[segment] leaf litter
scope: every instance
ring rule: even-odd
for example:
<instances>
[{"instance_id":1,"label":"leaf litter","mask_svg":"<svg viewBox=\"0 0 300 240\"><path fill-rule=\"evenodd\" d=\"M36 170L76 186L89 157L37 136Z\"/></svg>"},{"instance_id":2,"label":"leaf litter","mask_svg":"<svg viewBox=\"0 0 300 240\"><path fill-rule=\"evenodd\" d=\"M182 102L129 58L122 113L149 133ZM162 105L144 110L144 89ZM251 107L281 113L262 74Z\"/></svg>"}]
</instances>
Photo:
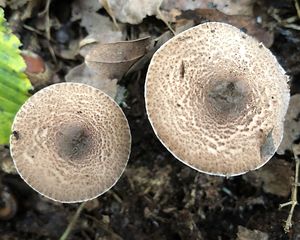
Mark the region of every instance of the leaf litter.
<instances>
[{"instance_id":1,"label":"leaf litter","mask_svg":"<svg viewBox=\"0 0 300 240\"><path fill-rule=\"evenodd\" d=\"M132 155L127 169L117 185L106 194L99 198L99 203L92 208L84 208L78 222L69 233L71 239L93 239L96 235L100 239L244 239L296 239L299 232L299 215L295 210L293 231L287 236L283 230L283 221L288 215L288 208L278 212L279 204L286 201L291 189L291 179L293 175L293 164L288 145L299 140L298 116L297 112L299 100L291 101L291 117L287 117L286 131L291 139L284 140L280 158L276 156L262 169L240 177L226 179L208 176L198 173L179 163L164 149L154 136L144 111L143 86L147 66L154 52L165 42L174 36L169 29L179 32L207 21L221 21L234 25L261 41L275 53L291 77L291 89L293 94L300 93L299 81L299 32L282 20L286 16L296 16L297 12L293 1L272 1L248 0L238 1L224 0L208 1L204 0L122 1L76 0L69 2L52 0L52 1L33 1L30 6L29 0L16 4L11 1L1 1L6 8L10 22L14 23L16 33L21 36L24 49L36 51L52 69L52 76L47 84L66 81L83 82L98 87L123 104L133 135ZM78 206L56 205L38 196L15 176L6 172L14 173L9 166L13 166L11 159L5 155L0 155L0 193L3 185L16 195L21 212L17 213L12 222L0 222L0 228L4 230L3 238L22 239L32 239L32 237L55 239L62 235ZM55 61L50 51L51 47L54 51ZM23 13L19 13L21 9L25 9ZM40 16L40 12L48 14ZM145 40L144 36L152 36Z\"/></svg>"},{"instance_id":2,"label":"leaf litter","mask_svg":"<svg viewBox=\"0 0 300 240\"><path fill-rule=\"evenodd\" d=\"M66 77L66 82L72 82L85 83L93 86L103 91L113 98L118 97L118 90L123 91L121 87L117 83L136 61L146 54L147 47L150 43L150 37L145 37L145 38L129 41L110 43L94 43L83 46L88 49L85 52L85 63L81 64L70 70Z\"/></svg>"}]
</instances>

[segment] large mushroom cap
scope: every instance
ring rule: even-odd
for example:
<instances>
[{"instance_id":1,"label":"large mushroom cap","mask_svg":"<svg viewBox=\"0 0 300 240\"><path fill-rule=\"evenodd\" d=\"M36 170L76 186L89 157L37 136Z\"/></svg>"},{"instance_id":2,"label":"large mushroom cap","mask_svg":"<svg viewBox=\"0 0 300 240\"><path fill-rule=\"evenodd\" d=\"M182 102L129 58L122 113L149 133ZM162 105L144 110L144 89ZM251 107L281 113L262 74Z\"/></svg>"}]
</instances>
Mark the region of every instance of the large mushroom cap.
<instances>
[{"instance_id":1,"label":"large mushroom cap","mask_svg":"<svg viewBox=\"0 0 300 240\"><path fill-rule=\"evenodd\" d=\"M22 107L17 114L12 127L11 146L11 153L18 171L22 178L33 188L40 193L54 200L65 202L76 202L88 200L96 197L110 189L120 177L127 163L130 152L131 140L130 130L126 119L120 107L109 97L100 90L83 84L73 83L60 83L45 88L33 95Z\"/></svg>"},{"instance_id":2,"label":"large mushroom cap","mask_svg":"<svg viewBox=\"0 0 300 240\"><path fill-rule=\"evenodd\" d=\"M156 135L169 151L177 158L193 168L210 174L230 176L240 174L258 168L267 162L275 152L282 138L284 116L287 109L289 98L288 78L284 71L270 51L254 39L233 26L224 23L210 22L192 28L176 36L163 45L154 55L151 61L147 75L145 89L146 107L149 118Z\"/></svg>"}]
</instances>

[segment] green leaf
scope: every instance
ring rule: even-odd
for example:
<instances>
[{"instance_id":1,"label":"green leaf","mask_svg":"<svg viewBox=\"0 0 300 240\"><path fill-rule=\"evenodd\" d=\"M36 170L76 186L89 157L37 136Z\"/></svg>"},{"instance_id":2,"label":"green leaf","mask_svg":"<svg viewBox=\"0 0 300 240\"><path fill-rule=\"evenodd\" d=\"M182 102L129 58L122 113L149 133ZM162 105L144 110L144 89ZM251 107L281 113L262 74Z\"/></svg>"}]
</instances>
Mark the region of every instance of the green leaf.
<instances>
[{"instance_id":1,"label":"green leaf","mask_svg":"<svg viewBox=\"0 0 300 240\"><path fill-rule=\"evenodd\" d=\"M11 133L11 126L15 115L24 102L27 100L30 95L29 92L32 88L31 84L24 72L26 68L25 62L20 54L21 52L19 48L21 44L20 40L12 33L4 17L4 12L2 8L0 8L0 144L9 144L9 137Z\"/></svg>"}]
</instances>

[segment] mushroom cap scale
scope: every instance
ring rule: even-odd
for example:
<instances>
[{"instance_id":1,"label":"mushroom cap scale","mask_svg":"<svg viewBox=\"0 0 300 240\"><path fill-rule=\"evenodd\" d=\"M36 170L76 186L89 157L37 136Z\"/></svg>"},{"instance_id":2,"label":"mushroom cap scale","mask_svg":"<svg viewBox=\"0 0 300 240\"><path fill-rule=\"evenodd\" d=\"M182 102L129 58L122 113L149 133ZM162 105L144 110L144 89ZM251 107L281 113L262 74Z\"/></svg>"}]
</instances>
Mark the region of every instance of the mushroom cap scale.
<instances>
[{"instance_id":1,"label":"mushroom cap scale","mask_svg":"<svg viewBox=\"0 0 300 240\"><path fill-rule=\"evenodd\" d=\"M10 143L12 156L17 170L23 179L34 189L46 197L57 201L70 203L84 201L94 198L109 190L117 182L124 170L130 154L131 138L129 126L123 111L109 96L97 89L84 84L74 83L58 83L45 88L33 95L21 108L17 114L13 123Z\"/></svg>"},{"instance_id":2,"label":"mushroom cap scale","mask_svg":"<svg viewBox=\"0 0 300 240\"><path fill-rule=\"evenodd\" d=\"M178 159L189 166L199 171L214 175L229 176L238 175L257 168L263 165L273 156L282 139L283 123L289 100L288 78L284 71L270 51L254 39L231 25L217 22L209 22L197 26L185 31L168 41L154 54L148 69L145 86L145 94L146 108L149 119L155 133L165 147Z\"/></svg>"}]
</instances>

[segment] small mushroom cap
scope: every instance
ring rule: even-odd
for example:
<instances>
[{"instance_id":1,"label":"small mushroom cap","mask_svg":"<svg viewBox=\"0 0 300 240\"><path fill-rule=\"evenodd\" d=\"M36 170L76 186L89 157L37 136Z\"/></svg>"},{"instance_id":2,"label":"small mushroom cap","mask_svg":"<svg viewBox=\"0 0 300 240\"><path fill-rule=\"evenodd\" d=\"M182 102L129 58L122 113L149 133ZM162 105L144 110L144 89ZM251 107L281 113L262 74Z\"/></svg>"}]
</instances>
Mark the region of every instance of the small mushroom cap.
<instances>
[{"instance_id":1,"label":"small mushroom cap","mask_svg":"<svg viewBox=\"0 0 300 240\"><path fill-rule=\"evenodd\" d=\"M117 182L124 170L130 154L131 138L129 126L125 116L121 109L109 96L97 89L84 84L74 83L58 83L45 88L35 94L21 107L14 120L10 142L11 152L17 170L23 179L34 189L43 195L51 199L62 202L76 202L85 201L96 197L107 191Z\"/></svg>"},{"instance_id":2,"label":"small mushroom cap","mask_svg":"<svg viewBox=\"0 0 300 240\"><path fill-rule=\"evenodd\" d=\"M223 23L209 22L190 29L176 36L163 45L154 55L149 66L145 87L145 96L147 113L155 133L162 143L175 157L196 170L214 175L229 176L238 175L257 168L265 164L275 152L282 139L284 117L286 113L289 100L288 78L284 71L270 51L254 39L233 26Z\"/></svg>"}]
</instances>

